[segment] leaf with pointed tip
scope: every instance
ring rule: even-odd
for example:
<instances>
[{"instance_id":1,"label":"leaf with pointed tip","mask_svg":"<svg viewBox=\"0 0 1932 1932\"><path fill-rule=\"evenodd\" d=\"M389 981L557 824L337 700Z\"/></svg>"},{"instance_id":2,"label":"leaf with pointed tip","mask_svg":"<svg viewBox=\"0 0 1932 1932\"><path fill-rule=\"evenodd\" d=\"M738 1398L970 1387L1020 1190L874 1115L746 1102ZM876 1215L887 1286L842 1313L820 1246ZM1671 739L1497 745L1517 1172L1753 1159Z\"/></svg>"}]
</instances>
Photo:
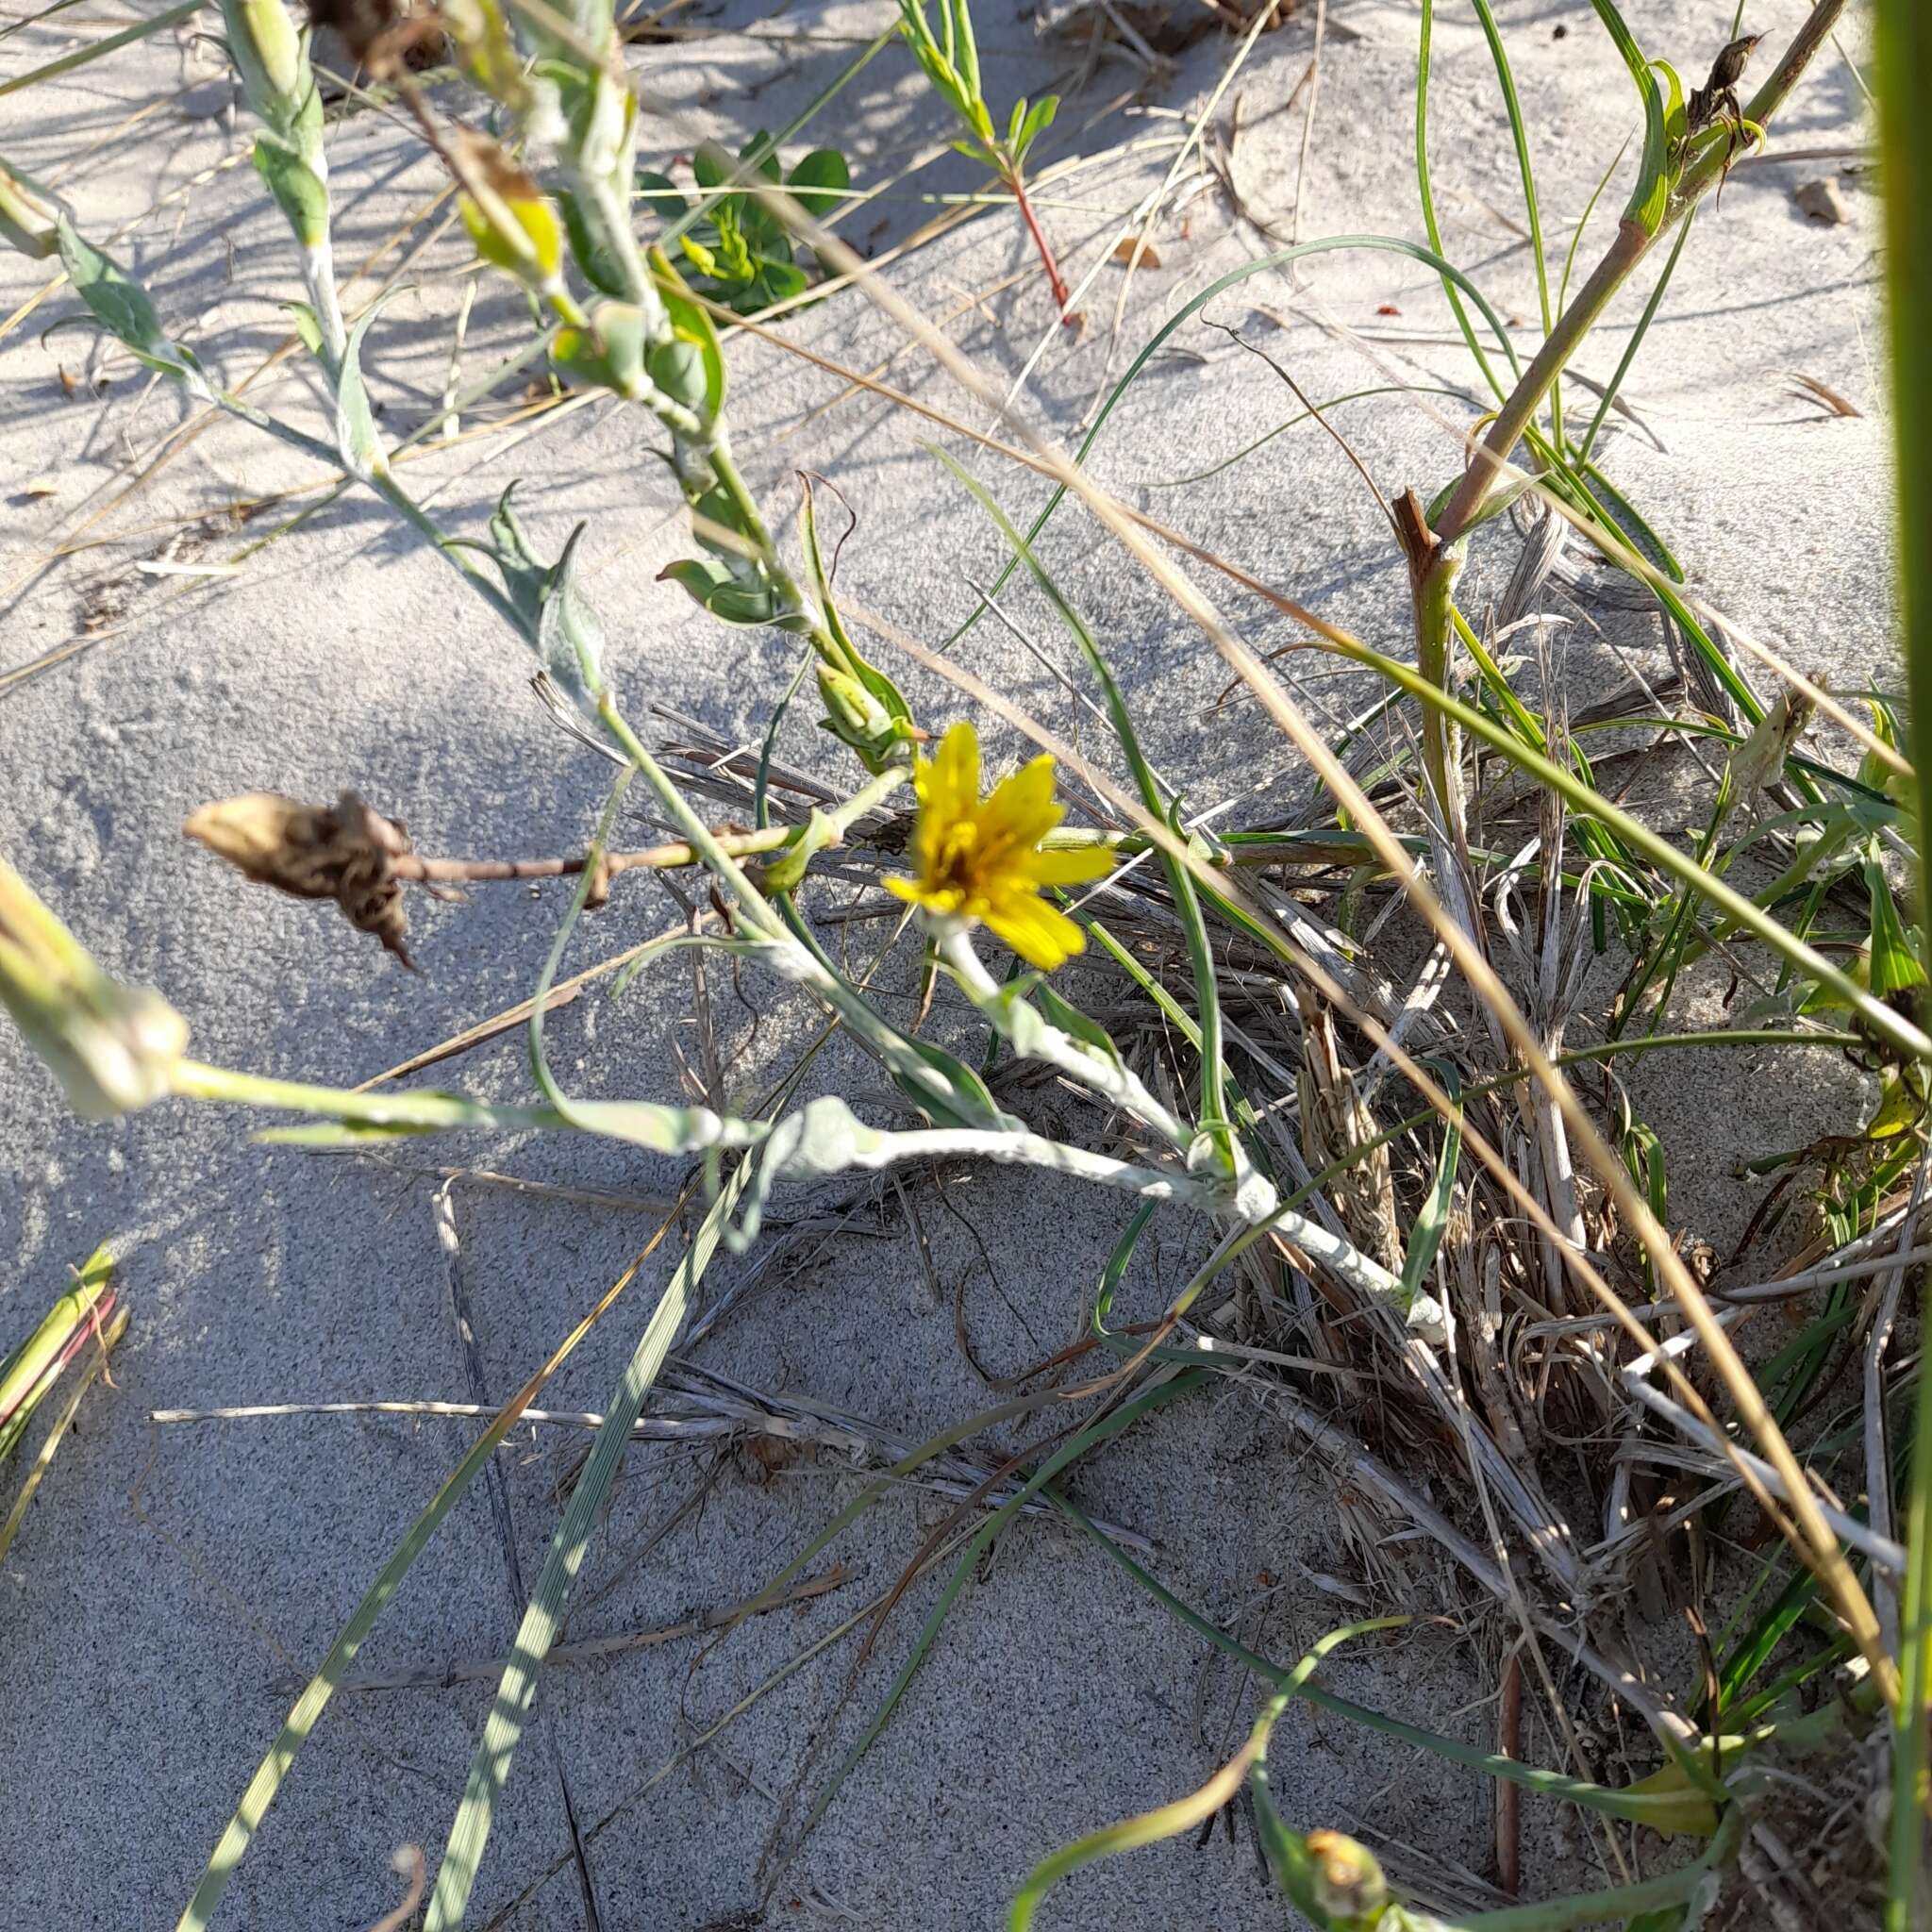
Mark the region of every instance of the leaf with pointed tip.
<instances>
[{"instance_id":1,"label":"leaf with pointed tip","mask_svg":"<svg viewBox=\"0 0 1932 1932\"><path fill-rule=\"evenodd\" d=\"M1042 976L1027 975L1038 981L1031 990L1046 1017L1058 1028L1084 1044L1116 1067L1123 1065L1120 1050L1105 1028L1058 994ZM1015 984L1016 992L1026 984L1022 981Z\"/></svg>"},{"instance_id":2,"label":"leaf with pointed tip","mask_svg":"<svg viewBox=\"0 0 1932 1932\"><path fill-rule=\"evenodd\" d=\"M325 340L314 309L308 303L291 299L279 305L291 315L298 336L311 355L321 356Z\"/></svg>"},{"instance_id":3,"label":"leaf with pointed tip","mask_svg":"<svg viewBox=\"0 0 1932 1932\"><path fill-rule=\"evenodd\" d=\"M395 291L391 290L373 302L350 330L337 383L335 433L339 456L346 470L363 483L372 483L387 471L387 456L375 424L361 369L361 350L370 327Z\"/></svg>"},{"instance_id":4,"label":"leaf with pointed tip","mask_svg":"<svg viewBox=\"0 0 1932 1932\"><path fill-rule=\"evenodd\" d=\"M1033 102L1020 126L1018 137L1014 143L1015 158L1023 158L1033 143L1053 124L1059 103L1059 96L1048 94Z\"/></svg>"},{"instance_id":5,"label":"leaf with pointed tip","mask_svg":"<svg viewBox=\"0 0 1932 1932\"><path fill-rule=\"evenodd\" d=\"M573 532L555 569L550 573L538 624L538 651L554 681L590 713L604 690L602 669L605 637L600 619L579 586L577 558L588 525L580 523Z\"/></svg>"},{"instance_id":6,"label":"leaf with pointed tip","mask_svg":"<svg viewBox=\"0 0 1932 1932\"><path fill-rule=\"evenodd\" d=\"M559 190L557 199L572 258L586 279L602 293L622 298L625 292L625 282L615 255L595 225L587 218L575 196Z\"/></svg>"},{"instance_id":7,"label":"leaf with pointed tip","mask_svg":"<svg viewBox=\"0 0 1932 1932\"><path fill-rule=\"evenodd\" d=\"M534 554L512 507L512 496L518 484L513 480L503 491L489 525L493 546L491 553L505 584L508 594L532 634L537 630L550 572Z\"/></svg>"},{"instance_id":8,"label":"leaf with pointed tip","mask_svg":"<svg viewBox=\"0 0 1932 1932\"><path fill-rule=\"evenodd\" d=\"M653 246L647 257L675 333L682 340L695 346L703 358L705 375L705 415L713 421L722 408L725 392L725 368L721 345L709 314L693 298L662 248Z\"/></svg>"},{"instance_id":9,"label":"leaf with pointed tip","mask_svg":"<svg viewBox=\"0 0 1932 1932\"><path fill-rule=\"evenodd\" d=\"M150 367L179 379L199 375L199 366L191 353L169 341L161 331L158 318L144 289L108 257L80 236L63 211L56 219L57 246L70 280L94 319Z\"/></svg>"},{"instance_id":10,"label":"leaf with pointed tip","mask_svg":"<svg viewBox=\"0 0 1932 1932\"><path fill-rule=\"evenodd\" d=\"M754 1163L745 1162L720 1192L659 1298L608 1406L534 1586L470 1768L465 1792L450 1833L425 1922L426 1932L458 1932L493 1822L493 1811L536 1701L541 1671L562 1623L573 1585L581 1571L608 1493L621 1469L634 1424L690 1308L691 1297L714 1254L737 1198L750 1178Z\"/></svg>"},{"instance_id":11,"label":"leaf with pointed tip","mask_svg":"<svg viewBox=\"0 0 1932 1932\"><path fill-rule=\"evenodd\" d=\"M801 506L801 532L807 558L815 583L824 625L844 660L842 667L880 705L897 725L905 727L899 736L912 736L912 716L908 702L892 680L868 661L857 647L845 626L833 597L830 573L819 540L814 494L808 477L805 484Z\"/></svg>"}]
</instances>

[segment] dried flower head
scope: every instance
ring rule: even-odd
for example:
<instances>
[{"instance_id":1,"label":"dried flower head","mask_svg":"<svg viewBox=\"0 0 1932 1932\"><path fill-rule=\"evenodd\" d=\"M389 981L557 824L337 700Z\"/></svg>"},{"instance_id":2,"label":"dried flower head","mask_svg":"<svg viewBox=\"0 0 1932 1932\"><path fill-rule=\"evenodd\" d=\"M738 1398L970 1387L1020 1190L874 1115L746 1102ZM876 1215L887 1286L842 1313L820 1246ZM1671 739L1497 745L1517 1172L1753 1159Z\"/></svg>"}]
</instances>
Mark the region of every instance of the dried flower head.
<instances>
[{"instance_id":1,"label":"dried flower head","mask_svg":"<svg viewBox=\"0 0 1932 1932\"><path fill-rule=\"evenodd\" d=\"M407 966L414 968L404 943L406 918L394 861L412 850L405 826L375 812L353 791L344 791L334 808L308 806L274 792L251 792L204 806L187 820L182 829L255 881L304 899L334 899L353 925L375 936Z\"/></svg>"},{"instance_id":2,"label":"dried flower head","mask_svg":"<svg viewBox=\"0 0 1932 1932\"><path fill-rule=\"evenodd\" d=\"M430 64L444 42L444 28L432 8L408 0L307 0L310 26L337 33L354 59L377 78L392 76L399 68L417 69Z\"/></svg>"},{"instance_id":3,"label":"dried flower head","mask_svg":"<svg viewBox=\"0 0 1932 1932\"><path fill-rule=\"evenodd\" d=\"M984 923L1022 958L1050 972L1085 948L1081 928L1041 896L1042 887L1081 884L1105 875L1115 863L1109 852L1095 848L1041 851L1040 844L1065 815L1054 797L1054 759L1042 755L1003 780L984 801L979 797L980 759L974 728L962 721L951 726L933 759L915 759L914 783L921 809L912 845L917 875L886 879L889 890L935 917Z\"/></svg>"}]
</instances>

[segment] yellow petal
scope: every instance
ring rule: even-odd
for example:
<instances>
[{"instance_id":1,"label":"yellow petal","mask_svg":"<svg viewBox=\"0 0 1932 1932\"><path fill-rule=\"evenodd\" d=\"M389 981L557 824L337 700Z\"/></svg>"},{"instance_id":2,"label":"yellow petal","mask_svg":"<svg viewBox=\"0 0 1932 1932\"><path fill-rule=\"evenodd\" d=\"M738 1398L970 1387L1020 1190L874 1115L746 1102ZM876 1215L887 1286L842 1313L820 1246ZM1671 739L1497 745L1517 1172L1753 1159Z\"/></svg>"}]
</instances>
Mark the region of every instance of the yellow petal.
<instances>
[{"instance_id":1,"label":"yellow petal","mask_svg":"<svg viewBox=\"0 0 1932 1932\"><path fill-rule=\"evenodd\" d=\"M987 911L984 923L1023 959L1044 971L1053 971L1085 949L1083 929L1046 902L1036 897L1013 895Z\"/></svg>"},{"instance_id":2,"label":"yellow petal","mask_svg":"<svg viewBox=\"0 0 1932 1932\"><path fill-rule=\"evenodd\" d=\"M991 842L1015 847L1034 846L1061 821L1063 809L1054 802L1054 759L1042 754L1003 780L981 807L981 821Z\"/></svg>"},{"instance_id":3,"label":"yellow petal","mask_svg":"<svg viewBox=\"0 0 1932 1932\"><path fill-rule=\"evenodd\" d=\"M974 811L977 805L979 782L979 754L975 731L970 723L961 720L949 728L934 758L916 772L916 787L923 809L922 821L930 820L938 829Z\"/></svg>"},{"instance_id":4,"label":"yellow petal","mask_svg":"<svg viewBox=\"0 0 1932 1932\"><path fill-rule=\"evenodd\" d=\"M951 914L960 910L962 895L958 889L950 887L936 887L926 882L899 875L888 875L884 880L887 889L902 900L937 913Z\"/></svg>"},{"instance_id":5,"label":"yellow petal","mask_svg":"<svg viewBox=\"0 0 1932 1932\"><path fill-rule=\"evenodd\" d=\"M1049 850L1029 855L1024 867L1027 876L1039 885L1064 886L1084 883L1105 876L1114 869L1116 856L1106 847L1091 846Z\"/></svg>"}]
</instances>

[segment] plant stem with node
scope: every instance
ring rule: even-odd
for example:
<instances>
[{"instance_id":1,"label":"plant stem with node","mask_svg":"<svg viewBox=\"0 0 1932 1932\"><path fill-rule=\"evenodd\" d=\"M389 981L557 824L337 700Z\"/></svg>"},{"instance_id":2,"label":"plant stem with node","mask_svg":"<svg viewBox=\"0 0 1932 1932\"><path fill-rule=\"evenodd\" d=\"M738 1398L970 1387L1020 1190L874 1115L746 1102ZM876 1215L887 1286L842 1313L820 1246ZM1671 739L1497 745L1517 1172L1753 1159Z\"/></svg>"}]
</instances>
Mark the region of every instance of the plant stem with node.
<instances>
[{"instance_id":1,"label":"plant stem with node","mask_svg":"<svg viewBox=\"0 0 1932 1932\"><path fill-rule=\"evenodd\" d=\"M1723 176L1725 155L1716 146L1686 167L1653 228L1626 215L1612 244L1562 316L1504 405L1432 526L1418 517L1398 521L1410 569L1415 608L1419 667L1439 687L1446 686L1455 579L1462 565L1464 543L1509 466L1512 453L1548 391L1620 289L1652 247ZM1747 106L1744 116L1761 125L1770 122L1826 40L1845 8L1845 0L1819 0L1776 67ZM1454 828L1453 747L1445 722L1433 708L1426 708L1423 723L1425 767L1446 831Z\"/></svg>"},{"instance_id":2,"label":"plant stem with node","mask_svg":"<svg viewBox=\"0 0 1932 1932\"><path fill-rule=\"evenodd\" d=\"M1034 242L1048 278L1058 310L1064 327L1076 326L1074 317L1069 311L1070 291L1050 242L1046 236L1029 198L1023 174L1015 167L1006 174L1005 184L1012 195Z\"/></svg>"}]
</instances>

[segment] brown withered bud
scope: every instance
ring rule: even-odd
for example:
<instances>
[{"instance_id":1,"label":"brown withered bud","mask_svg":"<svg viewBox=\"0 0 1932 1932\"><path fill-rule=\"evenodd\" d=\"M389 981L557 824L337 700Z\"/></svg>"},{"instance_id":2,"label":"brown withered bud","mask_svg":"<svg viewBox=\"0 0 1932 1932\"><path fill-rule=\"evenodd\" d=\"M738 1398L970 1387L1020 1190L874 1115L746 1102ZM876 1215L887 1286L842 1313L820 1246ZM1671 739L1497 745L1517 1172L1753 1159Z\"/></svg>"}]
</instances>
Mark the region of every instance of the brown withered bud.
<instances>
[{"instance_id":1,"label":"brown withered bud","mask_svg":"<svg viewBox=\"0 0 1932 1932\"><path fill-rule=\"evenodd\" d=\"M404 824L377 814L354 791L344 791L334 808L308 806L274 792L254 791L204 806L184 822L183 832L232 864L249 879L305 899L333 899L356 929L373 934L408 968L415 970L403 941L407 923L394 861L413 851Z\"/></svg>"},{"instance_id":2,"label":"brown withered bud","mask_svg":"<svg viewBox=\"0 0 1932 1932\"><path fill-rule=\"evenodd\" d=\"M1707 85L1712 91L1735 87L1742 75L1753 53L1765 37L1762 33L1741 37L1727 44L1716 58Z\"/></svg>"},{"instance_id":3,"label":"brown withered bud","mask_svg":"<svg viewBox=\"0 0 1932 1932\"><path fill-rule=\"evenodd\" d=\"M441 58L445 34L432 8L416 4L416 0L308 0L308 10L311 28L333 31L357 63L377 77L392 75L399 66L418 71Z\"/></svg>"}]
</instances>

